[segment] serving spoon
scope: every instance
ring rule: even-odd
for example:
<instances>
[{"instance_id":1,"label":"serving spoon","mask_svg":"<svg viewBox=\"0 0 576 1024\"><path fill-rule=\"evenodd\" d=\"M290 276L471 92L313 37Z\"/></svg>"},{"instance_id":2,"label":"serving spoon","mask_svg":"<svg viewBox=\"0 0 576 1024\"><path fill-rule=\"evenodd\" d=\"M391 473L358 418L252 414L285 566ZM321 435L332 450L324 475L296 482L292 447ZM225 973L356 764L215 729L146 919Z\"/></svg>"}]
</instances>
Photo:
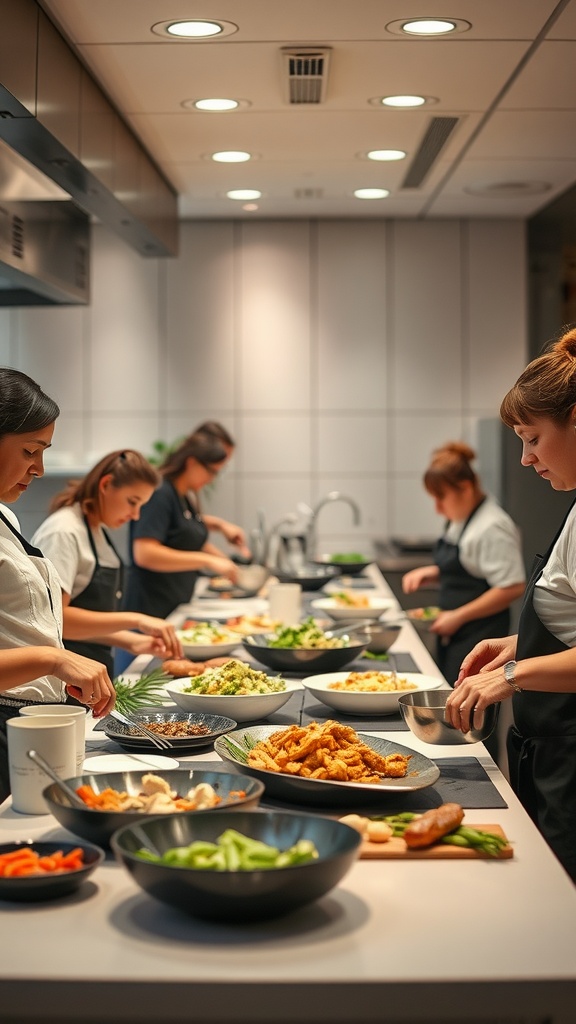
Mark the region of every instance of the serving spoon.
<instances>
[{"instance_id":1,"label":"serving spoon","mask_svg":"<svg viewBox=\"0 0 576 1024\"><path fill-rule=\"evenodd\" d=\"M54 770L42 756L34 750L27 750L27 756L43 770L57 785L60 790L65 794L72 805L86 810L86 804L70 786L60 778Z\"/></svg>"}]
</instances>

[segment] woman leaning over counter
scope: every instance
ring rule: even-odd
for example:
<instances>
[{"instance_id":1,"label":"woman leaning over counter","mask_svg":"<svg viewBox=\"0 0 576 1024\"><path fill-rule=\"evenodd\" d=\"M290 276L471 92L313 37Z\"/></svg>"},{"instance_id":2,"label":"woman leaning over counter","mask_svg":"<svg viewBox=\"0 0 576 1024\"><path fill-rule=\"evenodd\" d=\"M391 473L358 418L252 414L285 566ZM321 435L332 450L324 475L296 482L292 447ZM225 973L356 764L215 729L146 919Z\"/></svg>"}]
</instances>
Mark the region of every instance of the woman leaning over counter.
<instances>
[{"instance_id":1,"label":"woman leaning over counter","mask_svg":"<svg viewBox=\"0 0 576 1024\"><path fill-rule=\"evenodd\" d=\"M119 611L123 589L124 565L105 527L113 529L139 518L142 506L149 500L159 482L159 475L138 451L122 450L113 452L101 459L82 480L71 483L52 503L52 513L34 533L33 541L55 565L61 580L64 606L63 629L64 642L67 649L102 662L112 677L113 670L112 646L123 648L135 655L143 653L165 657L181 657L182 650L173 627L161 619L135 612Z\"/></svg>"},{"instance_id":2,"label":"woman leaning over counter","mask_svg":"<svg viewBox=\"0 0 576 1024\"><path fill-rule=\"evenodd\" d=\"M227 453L221 442L199 433L186 438L165 460L159 469L164 481L143 509L139 522L131 524L132 561L123 608L165 618L180 604L190 602L196 580L201 572L223 575L235 582L237 574L237 566L208 541L209 530L193 499L193 495L215 479L227 459ZM234 543L241 547L244 534L236 527Z\"/></svg>"},{"instance_id":3,"label":"woman leaning over counter","mask_svg":"<svg viewBox=\"0 0 576 1024\"><path fill-rule=\"evenodd\" d=\"M0 506L0 696L0 800L10 792L6 743L6 721L19 713L20 707L32 703L65 703L67 694L91 707L96 716L106 715L114 703L114 689L106 671L101 664L64 650L61 645L62 607L60 581L55 569L38 548L28 543L20 533L18 521L10 509ZM36 478L43 475L43 454L51 444L59 408L28 375L10 368L0 368L0 501L13 504Z\"/></svg>"},{"instance_id":4,"label":"woman leaning over counter","mask_svg":"<svg viewBox=\"0 0 576 1024\"><path fill-rule=\"evenodd\" d=\"M517 636L486 640L477 645L464 660L456 686L446 706L452 723L466 732L473 717L478 722L486 706L512 697L514 722L508 737L508 756L511 782L522 803L572 878L576 882L576 504L572 505L547 553L537 557L524 597ZM502 402L500 413L505 424L512 428L522 443L521 464L534 470L556 490L576 490L576 329L571 329L526 368Z\"/></svg>"}]
</instances>

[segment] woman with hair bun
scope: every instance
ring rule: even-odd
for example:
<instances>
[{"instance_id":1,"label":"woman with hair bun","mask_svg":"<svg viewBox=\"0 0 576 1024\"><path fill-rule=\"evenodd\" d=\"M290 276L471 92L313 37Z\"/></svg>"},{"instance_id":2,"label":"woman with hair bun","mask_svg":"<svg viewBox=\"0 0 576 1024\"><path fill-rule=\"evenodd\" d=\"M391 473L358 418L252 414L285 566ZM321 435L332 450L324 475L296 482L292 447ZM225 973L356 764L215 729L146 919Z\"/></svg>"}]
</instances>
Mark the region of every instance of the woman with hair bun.
<instances>
[{"instance_id":1,"label":"woman with hair bun","mask_svg":"<svg viewBox=\"0 0 576 1024\"><path fill-rule=\"evenodd\" d=\"M158 473L139 452L127 449L114 451L101 459L81 481L74 481L51 502L52 513L35 532L33 541L47 556L58 571L62 586L64 643L67 649L101 662L113 676L112 646L123 648L135 655L145 653L168 658L181 656L182 650L173 627L160 618L119 610L123 589L124 565L107 531L139 519L141 507L149 501L159 482Z\"/></svg>"},{"instance_id":2,"label":"woman with hair bun","mask_svg":"<svg viewBox=\"0 0 576 1024\"><path fill-rule=\"evenodd\" d=\"M525 576L519 533L513 521L494 499L484 493L480 480L472 465L476 453L462 442L450 442L434 452L423 481L426 490L434 498L436 511L446 519L445 529L434 550L434 564L411 570L402 579L404 593L412 593L427 584L438 582L440 613L429 629L438 637L437 664L446 679L452 686L458 677L462 660L480 639L508 634L510 629L510 605L524 592Z\"/></svg>"},{"instance_id":3,"label":"woman with hair bun","mask_svg":"<svg viewBox=\"0 0 576 1024\"><path fill-rule=\"evenodd\" d=\"M576 882L576 503L571 506L546 554L537 556L526 590L517 635L481 641L465 659L447 707L452 724L466 732L474 718L478 723L488 705L512 698L514 725L508 735L508 758L511 783L523 804L572 879ZM528 366L502 401L500 412L503 422L515 432L522 445L521 464L532 469L556 491L576 491L576 327L571 328Z\"/></svg>"}]
</instances>

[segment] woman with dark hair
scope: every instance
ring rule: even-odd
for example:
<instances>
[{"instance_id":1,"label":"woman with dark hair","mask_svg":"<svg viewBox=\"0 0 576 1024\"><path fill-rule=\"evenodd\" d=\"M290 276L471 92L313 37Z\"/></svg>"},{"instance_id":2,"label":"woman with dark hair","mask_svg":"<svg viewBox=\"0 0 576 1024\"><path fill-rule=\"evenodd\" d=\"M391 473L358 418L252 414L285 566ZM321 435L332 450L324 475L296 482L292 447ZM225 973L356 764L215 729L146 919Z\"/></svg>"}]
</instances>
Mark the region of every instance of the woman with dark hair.
<instances>
[{"instance_id":1,"label":"woman with dark hair","mask_svg":"<svg viewBox=\"0 0 576 1024\"><path fill-rule=\"evenodd\" d=\"M220 532L226 541L238 548L238 554L243 558L249 560L252 554L246 543L246 537L244 531L237 525L216 515L203 512L204 523L210 532ZM228 430L219 422L211 420L202 422L190 436L201 435L213 439L220 443L226 453L225 463L232 457L236 446L235 442ZM200 502L197 494L194 499L197 511L200 511ZM211 545L210 550L215 554L221 553L215 546Z\"/></svg>"},{"instance_id":2,"label":"woman with dark hair","mask_svg":"<svg viewBox=\"0 0 576 1024\"><path fill-rule=\"evenodd\" d=\"M462 442L450 442L434 452L424 476L424 486L435 502L436 511L446 519L445 529L434 550L434 564L420 567L407 573L402 580L404 593L413 593L424 585L438 582L440 613L429 629L438 637L437 664L451 686L456 681L463 658L481 638L506 635L510 629L510 605L523 594L525 576L519 533L509 516L495 501L484 493L480 480L472 465L476 453Z\"/></svg>"},{"instance_id":3,"label":"woman with dark hair","mask_svg":"<svg viewBox=\"0 0 576 1024\"><path fill-rule=\"evenodd\" d=\"M237 574L237 566L207 541L209 530L191 496L213 481L226 461L227 453L222 443L206 434L196 433L186 439L167 456L160 468L163 481L143 510L139 522L131 524L132 561L124 606L128 609L162 617L169 615L180 603L189 603L199 572L222 575L235 582Z\"/></svg>"},{"instance_id":4,"label":"woman with dark hair","mask_svg":"<svg viewBox=\"0 0 576 1024\"><path fill-rule=\"evenodd\" d=\"M160 479L156 471L138 451L122 450L113 452L101 459L82 480L73 482L51 502L52 513L34 533L33 541L50 559L59 573L63 591L63 633L65 646L70 650L102 662L112 676L113 670L112 646L126 649L135 655L147 653L165 658L181 656L182 651L172 626L161 619L133 612L119 611L123 588L123 563L106 528L114 529L139 519L141 507L150 499Z\"/></svg>"},{"instance_id":5,"label":"woman with dark hair","mask_svg":"<svg viewBox=\"0 0 576 1024\"><path fill-rule=\"evenodd\" d=\"M512 697L514 725L508 736L508 758L511 783L523 804L569 874L576 882L576 504L572 504L553 542L544 556L538 555L524 597L517 635L480 642L465 658L454 690L446 707L452 724L466 732L473 718L479 724L486 706ZM522 445L521 464L532 469L556 491L576 491L576 328L571 328L528 366L501 402L501 420L518 435Z\"/></svg>"},{"instance_id":6,"label":"woman with dark hair","mask_svg":"<svg viewBox=\"0 0 576 1024\"><path fill-rule=\"evenodd\" d=\"M96 716L105 715L114 706L114 689L103 665L62 649L62 607L60 582L56 571L40 550L27 542L20 532L18 520L10 510L0 505L0 665L0 800L9 793L5 722L18 714L21 707L31 703L65 703L67 693L90 707ZM30 377L13 368L0 368L0 502L16 502L35 479L43 475L43 455L51 443L59 408Z\"/></svg>"}]
</instances>

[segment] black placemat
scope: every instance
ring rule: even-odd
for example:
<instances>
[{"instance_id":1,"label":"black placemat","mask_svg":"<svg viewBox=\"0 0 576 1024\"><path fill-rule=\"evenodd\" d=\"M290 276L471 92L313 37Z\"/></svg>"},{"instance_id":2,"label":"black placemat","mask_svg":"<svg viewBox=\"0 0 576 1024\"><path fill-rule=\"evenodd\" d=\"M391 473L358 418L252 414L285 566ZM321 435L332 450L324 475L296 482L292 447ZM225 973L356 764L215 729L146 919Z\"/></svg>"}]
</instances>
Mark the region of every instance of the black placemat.
<instances>
[{"instance_id":1,"label":"black placemat","mask_svg":"<svg viewBox=\"0 0 576 1024\"><path fill-rule=\"evenodd\" d=\"M365 811L370 815L395 813L399 810L421 812L448 802L456 802L466 809L498 809L509 807L476 757L434 759L442 774L434 785L415 791L383 794L381 804L371 800L370 804L362 805L355 796L349 807L338 808L338 815L351 811ZM335 816L334 806L326 807L320 803L300 805L267 797L265 792L260 805L265 808L297 809L303 813L324 813ZM230 772L236 768L230 762L215 761L198 762L197 767L205 770ZM182 762L181 767L190 768L190 762ZM237 765L237 772L242 775L242 766Z\"/></svg>"}]
</instances>

